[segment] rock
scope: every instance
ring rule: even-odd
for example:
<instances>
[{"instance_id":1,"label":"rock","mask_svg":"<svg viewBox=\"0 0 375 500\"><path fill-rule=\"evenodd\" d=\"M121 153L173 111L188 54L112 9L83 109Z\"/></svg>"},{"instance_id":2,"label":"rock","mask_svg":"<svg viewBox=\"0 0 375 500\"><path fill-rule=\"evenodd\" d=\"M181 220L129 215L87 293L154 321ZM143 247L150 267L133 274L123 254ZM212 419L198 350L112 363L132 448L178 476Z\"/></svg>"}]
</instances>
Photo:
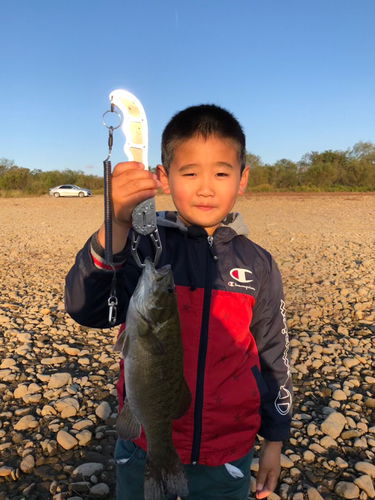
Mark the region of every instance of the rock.
<instances>
[{"instance_id":1,"label":"rock","mask_svg":"<svg viewBox=\"0 0 375 500\"><path fill-rule=\"evenodd\" d=\"M95 413L97 416L103 420L105 420L111 416L112 412L111 408L108 402L104 401L102 403L101 402L97 408L96 407Z\"/></svg>"},{"instance_id":2,"label":"rock","mask_svg":"<svg viewBox=\"0 0 375 500\"><path fill-rule=\"evenodd\" d=\"M367 449L367 442L365 438L357 438L354 442L354 447L359 448Z\"/></svg>"},{"instance_id":3,"label":"rock","mask_svg":"<svg viewBox=\"0 0 375 500\"><path fill-rule=\"evenodd\" d=\"M337 448L338 446L337 442L329 436L324 436L320 441L320 445L324 448L326 449L331 448Z\"/></svg>"},{"instance_id":4,"label":"rock","mask_svg":"<svg viewBox=\"0 0 375 500\"><path fill-rule=\"evenodd\" d=\"M73 470L72 475L72 479L77 480L84 480L89 478L93 475L96 475L101 473L104 468L104 465L100 463L90 462L92 463L86 463L79 466Z\"/></svg>"},{"instance_id":5,"label":"rock","mask_svg":"<svg viewBox=\"0 0 375 500\"><path fill-rule=\"evenodd\" d=\"M342 498L350 500L350 499L354 499L359 497L360 490L359 489L355 484L344 481L340 481L336 484L335 489L335 493Z\"/></svg>"},{"instance_id":6,"label":"rock","mask_svg":"<svg viewBox=\"0 0 375 500\"><path fill-rule=\"evenodd\" d=\"M83 430L75 436L78 441L80 446L85 446L90 442L92 438L92 434L91 432L87 430Z\"/></svg>"},{"instance_id":7,"label":"rock","mask_svg":"<svg viewBox=\"0 0 375 500\"><path fill-rule=\"evenodd\" d=\"M77 439L67 432L62 430L57 433L57 437L56 437L58 444L64 448L65 450L69 450L71 449L78 444L78 443Z\"/></svg>"},{"instance_id":8,"label":"rock","mask_svg":"<svg viewBox=\"0 0 375 500\"><path fill-rule=\"evenodd\" d=\"M0 466L0 477L6 477L10 476L13 470L13 468L12 467L4 466Z\"/></svg>"},{"instance_id":9,"label":"rock","mask_svg":"<svg viewBox=\"0 0 375 500\"><path fill-rule=\"evenodd\" d=\"M333 412L325 419L321 425L321 431L325 434L329 436L333 439L336 439L341 433L346 423L346 420L343 414L337 412Z\"/></svg>"},{"instance_id":10,"label":"rock","mask_svg":"<svg viewBox=\"0 0 375 500\"><path fill-rule=\"evenodd\" d=\"M53 389L57 389L62 387L66 385L70 385L71 383L71 375L68 373L56 373L51 376L51 377L48 384L48 388Z\"/></svg>"},{"instance_id":11,"label":"rock","mask_svg":"<svg viewBox=\"0 0 375 500\"><path fill-rule=\"evenodd\" d=\"M258 472L259 468L259 458L253 458L251 465L251 471L256 472Z\"/></svg>"},{"instance_id":12,"label":"rock","mask_svg":"<svg viewBox=\"0 0 375 500\"><path fill-rule=\"evenodd\" d=\"M369 475L363 475L358 478L355 479L354 482L361 490L365 491L367 495L371 498L375 498L375 491L372 479Z\"/></svg>"},{"instance_id":13,"label":"rock","mask_svg":"<svg viewBox=\"0 0 375 500\"><path fill-rule=\"evenodd\" d=\"M307 428L307 435L310 437L314 436L318 433L318 429L316 425L314 423L310 423Z\"/></svg>"},{"instance_id":14,"label":"rock","mask_svg":"<svg viewBox=\"0 0 375 500\"><path fill-rule=\"evenodd\" d=\"M51 406L50 405L46 405L42 408L41 413L42 416L56 415L57 413L55 409Z\"/></svg>"},{"instance_id":15,"label":"rock","mask_svg":"<svg viewBox=\"0 0 375 500\"><path fill-rule=\"evenodd\" d=\"M0 366L0 369L5 369L12 368L18 363L12 358L7 358L3 360Z\"/></svg>"},{"instance_id":16,"label":"rock","mask_svg":"<svg viewBox=\"0 0 375 500\"><path fill-rule=\"evenodd\" d=\"M27 390L28 394L35 394L41 391L42 390L40 386L39 385L35 383L31 383L28 387Z\"/></svg>"},{"instance_id":17,"label":"rock","mask_svg":"<svg viewBox=\"0 0 375 500\"><path fill-rule=\"evenodd\" d=\"M336 457L335 462L337 466L338 467L344 469L348 467L348 463L340 457Z\"/></svg>"},{"instance_id":18,"label":"rock","mask_svg":"<svg viewBox=\"0 0 375 500\"><path fill-rule=\"evenodd\" d=\"M375 465L373 465L367 462L361 461L363 462L357 462L354 467L355 467L356 470L370 476L370 477L375 478Z\"/></svg>"},{"instance_id":19,"label":"rock","mask_svg":"<svg viewBox=\"0 0 375 500\"><path fill-rule=\"evenodd\" d=\"M89 493L91 486L90 482L86 481L78 481L80 482L75 482L71 483L71 490L75 493L85 493L85 494Z\"/></svg>"},{"instance_id":20,"label":"rock","mask_svg":"<svg viewBox=\"0 0 375 500\"><path fill-rule=\"evenodd\" d=\"M287 468L289 469L293 467L294 466L294 462L289 458L283 454L281 454L281 467L283 468Z\"/></svg>"},{"instance_id":21,"label":"rock","mask_svg":"<svg viewBox=\"0 0 375 500\"><path fill-rule=\"evenodd\" d=\"M79 410L79 403L77 399L69 397L65 397L60 400L55 404L55 408L60 412L61 412L61 417L65 419L68 418L73 417L76 415Z\"/></svg>"},{"instance_id":22,"label":"rock","mask_svg":"<svg viewBox=\"0 0 375 500\"><path fill-rule=\"evenodd\" d=\"M27 385L21 384L20 385L19 384L14 392L14 398L17 399L23 398L27 393L28 391Z\"/></svg>"},{"instance_id":23,"label":"rock","mask_svg":"<svg viewBox=\"0 0 375 500\"><path fill-rule=\"evenodd\" d=\"M30 342L31 338L32 338L30 333L26 333L21 332L17 333L17 338L19 342L26 343Z\"/></svg>"},{"instance_id":24,"label":"rock","mask_svg":"<svg viewBox=\"0 0 375 500\"><path fill-rule=\"evenodd\" d=\"M317 489L313 488L314 487L309 487L307 490L308 499L311 500L324 500L324 499L320 494Z\"/></svg>"},{"instance_id":25,"label":"rock","mask_svg":"<svg viewBox=\"0 0 375 500\"><path fill-rule=\"evenodd\" d=\"M30 473L34 470L35 466L35 460L33 456L31 455L27 455L22 461L20 465L20 468L22 472L26 473Z\"/></svg>"},{"instance_id":26,"label":"rock","mask_svg":"<svg viewBox=\"0 0 375 500\"><path fill-rule=\"evenodd\" d=\"M104 483L98 483L91 488L89 495L89 497L93 499L94 500L100 500L104 499L108 496L109 492L109 487Z\"/></svg>"},{"instance_id":27,"label":"rock","mask_svg":"<svg viewBox=\"0 0 375 500\"><path fill-rule=\"evenodd\" d=\"M91 427L94 425L92 420L88 419L83 419L85 420L80 420L73 425L73 429L80 431L83 429L90 427Z\"/></svg>"},{"instance_id":28,"label":"rock","mask_svg":"<svg viewBox=\"0 0 375 500\"><path fill-rule=\"evenodd\" d=\"M375 398L367 398L365 401L365 406L368 408L375 408Z\"/></svg>"},{"instance_id":29,"label":"rock","mask_svg":"<svg viewBox=\"0 0 375 500\"><path fill-rule=\"evenodd\" d=\"M27 415L23 417L14 425L14 430L22 430L33 429L37 427L38 427L39 423L38 423L33 415Z\"/></svg>"},{"instance_id":30,"label":"rock","mask_svg":"<svg viewBox=\"0 0 375 500\"><path fill-rule=\"evenodd\" d=\"M283 500L287 500L289 495L290 487L288 484L282 483L279 488L280 498Z\"/></svg>"},{"instance_id":31,"label":"rock","mask_svg":"<svg viewBox=\"0 0 375 500\"><path fill-rule=\"evenodd\" d=\"M347 400L347 396L343 390L338 389L333 392L332 397L335 401L343 401Z\"/></svg>"},{"instance_id":32,"label":"rock","mask_svg":"<svg viewBox=\"0 0 375 500\"><path fill-rule=\"evenodd\" d=\"M352 429L351 430L343 431L340 437L345 440L348 440L356 438L360 436L360 432L358 430Z\"/></svg>"},{"instance_id":33,"label":"rock","mask_svg":"<svg viewBox=\"0 0 375 500\"><path fill-rule=\"evenodd\" d=\"M306 450L303 454L303 458L305 462L311 463L315 461L315 455L312 451L308 450Z\"/></svg>"},{"instance_id":34,"label":"rock","mask_svg":"<svg viewBox=\"0 0 375 500\"><path fill-rule=\"evenodd\" d=\"M343 365L347 368L352 368L358 365L359 363L359 361L355 358L346 358L344 359L343 360Z\"/></svg>"}]
</instances>

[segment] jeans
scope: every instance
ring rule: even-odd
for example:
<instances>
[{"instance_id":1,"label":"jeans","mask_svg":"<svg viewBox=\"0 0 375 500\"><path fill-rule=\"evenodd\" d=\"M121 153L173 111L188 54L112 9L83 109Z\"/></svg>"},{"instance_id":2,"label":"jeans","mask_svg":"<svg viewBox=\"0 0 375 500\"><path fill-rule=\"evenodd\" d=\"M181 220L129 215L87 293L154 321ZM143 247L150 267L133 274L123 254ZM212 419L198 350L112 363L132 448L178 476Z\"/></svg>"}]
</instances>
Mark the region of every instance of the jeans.
<instances>
[{"instance_id":1,"label":"jeans","mask_svg":"<svg viewBox=\"0 0 375 500\"><path fill-rule=\"evenodd\" d=\"M188 464L183 466L188 479L189 495L181 500L248 500L250 484L250 468L253 456L253 449L248 454L237 460L215 467ZM146 459L146 453L132 442L118 439L115 452L116 472L116 500L144 500L144 493L143 488ZM176 500L175 496L168 495L162 500Z\"/></svg>"}]
</instances>

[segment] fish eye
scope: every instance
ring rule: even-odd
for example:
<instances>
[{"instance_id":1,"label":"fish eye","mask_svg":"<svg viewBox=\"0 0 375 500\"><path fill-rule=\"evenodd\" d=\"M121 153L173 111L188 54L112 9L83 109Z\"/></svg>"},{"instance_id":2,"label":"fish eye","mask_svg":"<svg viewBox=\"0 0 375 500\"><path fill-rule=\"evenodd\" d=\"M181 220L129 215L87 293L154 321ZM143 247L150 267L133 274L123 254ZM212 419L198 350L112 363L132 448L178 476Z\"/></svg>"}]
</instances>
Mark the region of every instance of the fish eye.
<instances>
[{"instance_id":1,"label":"fish eye","mask_svg":"<svg viewBox=\"0 0 375 500\"><path fill-rule=\"evenodd\" d=\"M172 286L168 286L167 291L169 292L167 293L172 293L174 291L174 287Z\"/></svg>"}]
</instances>

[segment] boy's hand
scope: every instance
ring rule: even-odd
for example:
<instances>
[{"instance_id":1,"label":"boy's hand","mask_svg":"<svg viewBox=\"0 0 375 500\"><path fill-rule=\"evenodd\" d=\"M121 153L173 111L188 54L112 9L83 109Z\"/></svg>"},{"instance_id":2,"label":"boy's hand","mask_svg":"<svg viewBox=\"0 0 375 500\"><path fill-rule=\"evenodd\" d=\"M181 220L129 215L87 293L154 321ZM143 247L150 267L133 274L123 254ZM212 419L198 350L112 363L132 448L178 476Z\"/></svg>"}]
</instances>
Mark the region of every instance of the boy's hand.
<instances>
[{"instance_id":1,"label":"boy's hand","mask_svg":"<svg viewBox=\"0 0 375 500\"><path fill-rule=\"evenodd\" d=\"M141 202L147 199L155 196L158 187L160 187L160 183L157 179L156 175L145 169L144 165L140 163L132 161L133 162L122 162L117 164L114 169L112 175L112 201L114 221L123 226L129 228L131 227L131 215L135 207Z\"/></svg>"},{"instance_id":2,"label":"boy's hand","mask_svg":"<svg viewBox=\"0 0 375 500\"><path fill-rule=\"evenodd\" d=\"M161 185L154 174L144 169L144 165L135 161L118 163L114 168L111 178L113 216L112 225L112 245L113 253L115 254L123 250L127 239L128 233L132 225L132 221L131 217L134 209L139 203L147 199L155 196L157 189ZM104 249L105 243L105 229L103 224L98 233L98 241Z\"/></svg>"},{"instance_id":3,"label":"boy's hand","mask_svg":"<svg viewBox=\"0 0 375 500\"><path fill-rule=\"evenodd\" d=\"M259 461L259 468L256 480L256 498L261 499L266 498L269 494L273 492L276 486L280 472L281 467L280 464L280 459L282 442L273 442L264 440Z\"/></svg>"}]
</instances>

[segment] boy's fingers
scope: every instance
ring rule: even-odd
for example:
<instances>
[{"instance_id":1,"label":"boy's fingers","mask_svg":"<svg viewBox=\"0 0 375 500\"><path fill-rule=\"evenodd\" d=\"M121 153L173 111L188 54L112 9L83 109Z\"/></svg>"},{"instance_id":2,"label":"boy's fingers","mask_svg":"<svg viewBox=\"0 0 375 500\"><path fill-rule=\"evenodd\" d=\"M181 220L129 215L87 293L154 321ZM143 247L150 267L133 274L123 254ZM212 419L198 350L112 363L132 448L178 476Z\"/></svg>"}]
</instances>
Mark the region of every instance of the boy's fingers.
<instances>
[{"instance_id":1,"label":"boy's fingers","mask_svg":"<svg viewBox=\"0 0 375 500\"><path fill-rule=\"evenodd\" d=\"M133 179L128 181L112 187L112 196L118 201L126 199L132 196L145 191L154 190L156 191L160 186L160 182L153 178L139 179Z\"/></svg>"},{"instance_id":2,"label":"boy's fingers","mask_svg":"<svg viewBox=\"0 0 375 500\"><path fill-rule=\"evenodd\" d=\"M138 169L139 170L144 170L144 167L145 168L143 164L139 162L132 161L130 162L121 162L117 164L116 165L113 170L112 175L113 176L115 177L122 174L122 173L126 171Z\"/></svg>"},{"instance_id":3,"label":"boy's fingers","mask_svg":"<svg viewBox=\"0 0 375 500\"><path fill-rule=\"evenodd\" d=\"M134 208L140 203L146 200L155 196L157 191L156 189L154 190L144 190L140 192L128 197L128 204L125 210L120 207L114 207L114 213L116 220L123 223L131 221L131 214Z\"/></svg>"},{"instance_id":4,"label":"boy's fingers","mask_svg":"<svg viewBox=\"0 0 375 500\"><path fill-rule=\"evenodd\" d=\"M269 495L273 492L276 486L277 482L277 480L272 473L268 473L265 478L266 480L262 483L258 482L258 478L257 477L256 492L256 498L260 500L267 497Z\"/></svg>"}]
</instances>

